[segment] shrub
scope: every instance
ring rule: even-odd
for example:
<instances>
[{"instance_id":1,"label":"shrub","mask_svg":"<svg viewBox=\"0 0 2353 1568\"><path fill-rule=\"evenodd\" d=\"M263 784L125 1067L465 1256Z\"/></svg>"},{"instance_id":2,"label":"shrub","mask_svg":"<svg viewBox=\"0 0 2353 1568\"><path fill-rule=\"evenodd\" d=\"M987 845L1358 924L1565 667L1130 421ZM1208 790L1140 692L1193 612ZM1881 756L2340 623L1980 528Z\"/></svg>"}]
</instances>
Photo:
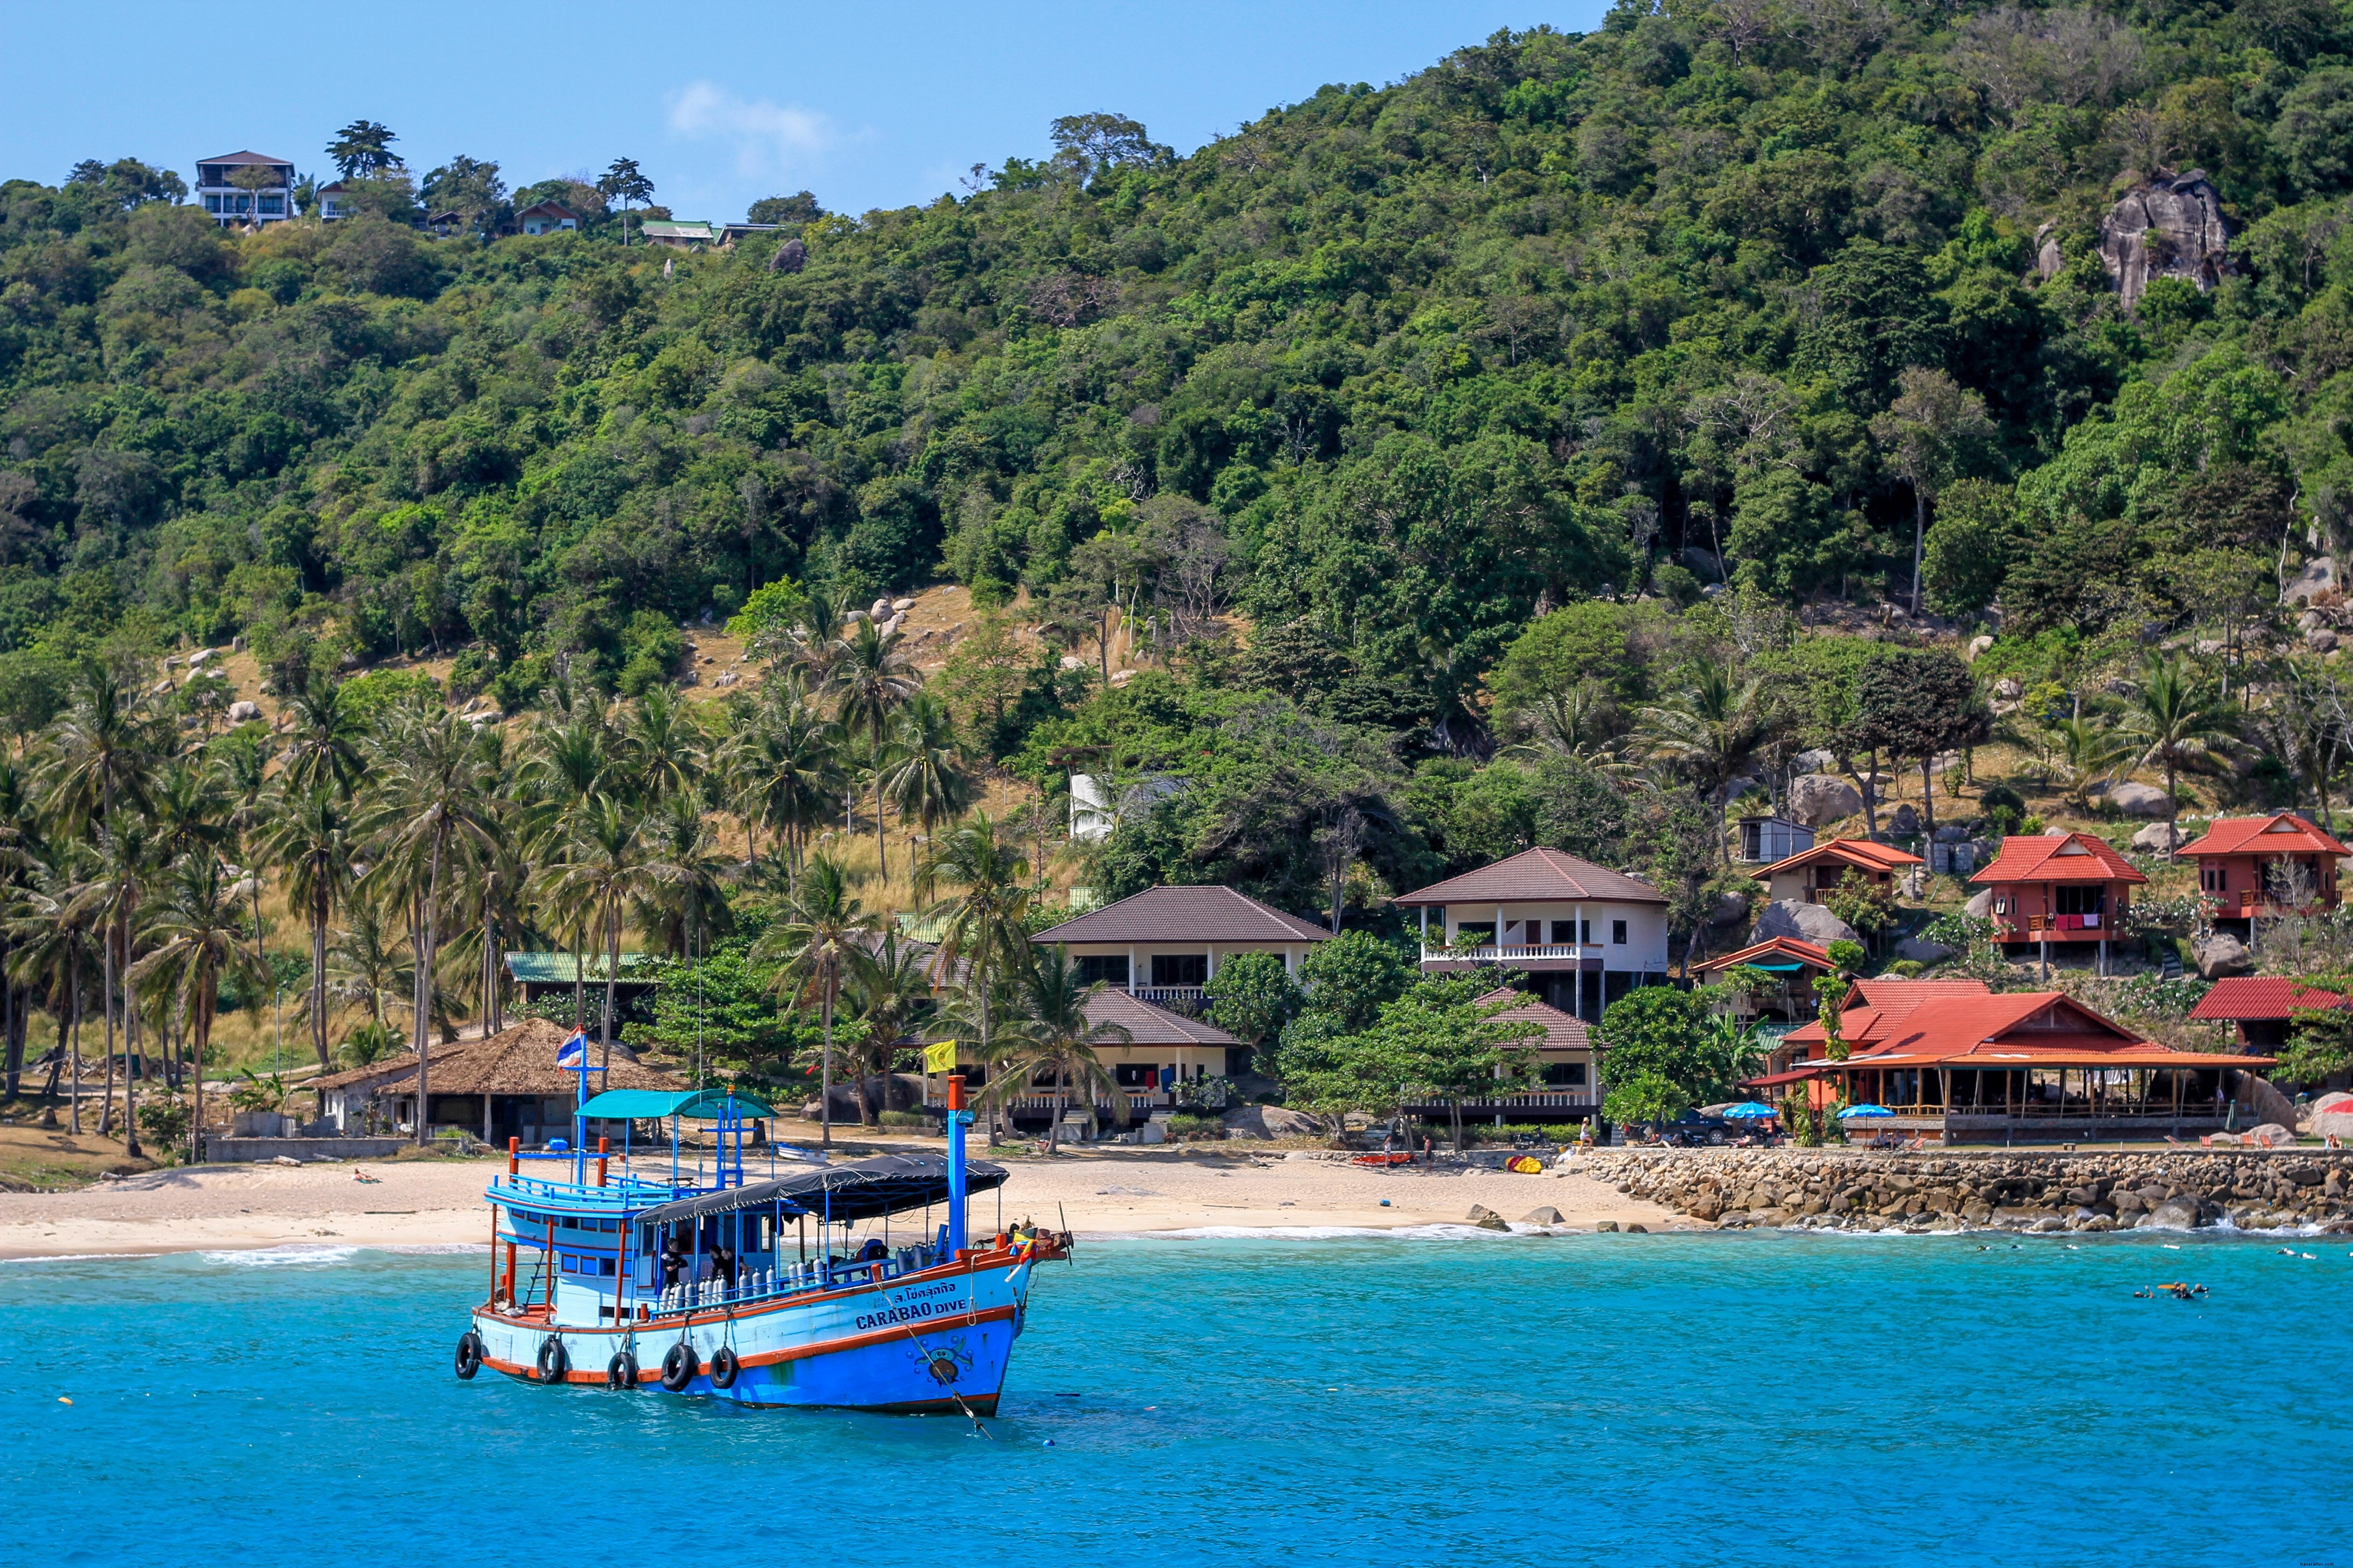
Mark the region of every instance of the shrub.
<instances>
[{"instance_id":1,"label":"shrub","mask_svg":"<svg viewBox=\"0 0 2353 1568\"><path fill-rule=\"evenodd\" d=\"M888 1128L918 1131L927 1131L933 1127L933 1119L921 1112L912 1111L886 1110L880 1113L879 1120L881 1126Z\"/></svg>"},{"instance_id":2,"label":"shrub","mask_svg":"<svg viewBox=\"0 0 2353 1568\"><path fill-rule=\"evenodd\" d=\"M138 1117L142 1131L154 1142L165 1145L176 1144L186 1138L191 1120L191 1109L185 1100L169 1097L151 1097L140 1106Z\"/></svg>"},{"instance_id":3,"label":"shrub","mask_svg":"<svg viewBox=\"0 0 2353 1568\"><path fill-rule=\"evenodd\" d=\"M1215 1116L1179 1112L1170 1118L1167 1126L1169 1135L1176 1139L1201 1138L1206 1139L1223 1139L1225 1131L1222 1121Z\"/></svg>"}]
</instances>

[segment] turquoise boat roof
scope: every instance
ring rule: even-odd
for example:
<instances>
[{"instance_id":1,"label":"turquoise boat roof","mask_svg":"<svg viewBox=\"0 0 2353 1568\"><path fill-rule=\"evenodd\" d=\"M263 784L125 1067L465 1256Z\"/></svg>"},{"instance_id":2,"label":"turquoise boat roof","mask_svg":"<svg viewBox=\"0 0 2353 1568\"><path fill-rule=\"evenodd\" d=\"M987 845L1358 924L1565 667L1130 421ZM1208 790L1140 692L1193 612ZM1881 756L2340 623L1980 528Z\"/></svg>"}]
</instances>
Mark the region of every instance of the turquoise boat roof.
<instances>
[{"instance_id":1,"label":"turquoise boat roof","mask_svg":"<svg viewBox=\"0 0 2353 1568\"><path fill-rule=\"evenodd\" d=\"M667 1119L675 1116L694 1120L713 1121L721 1119L732 1097L734 1116L775 1117L776 1111L757 1097L714 1088L680 1092L634 1089L607 1090L593 1097L579 1108L578 1115L591 1119L625 1120Z\"/></svg>"}]
</instances>

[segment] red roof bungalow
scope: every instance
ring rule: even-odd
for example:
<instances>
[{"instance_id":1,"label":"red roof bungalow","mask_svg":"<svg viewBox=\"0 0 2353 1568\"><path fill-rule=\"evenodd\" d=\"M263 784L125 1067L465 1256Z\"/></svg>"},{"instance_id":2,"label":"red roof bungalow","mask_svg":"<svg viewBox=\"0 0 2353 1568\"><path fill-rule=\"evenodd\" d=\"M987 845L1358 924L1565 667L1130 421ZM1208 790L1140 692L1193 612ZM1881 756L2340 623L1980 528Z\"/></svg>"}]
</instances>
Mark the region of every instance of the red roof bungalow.
<instances>
[{"instance_id":1,"label":"red roof bungalow","mask_svg":"<svg viewBox=\"0 0 2353 1568\"><path fill-rule=\"evenodd\" d=\"M1994 860L1970 879L1991 889L1994 940L2003 943L2098 942L2104 968L2108 942L2122 929L2131 888L2147 880L2108 844L2091 835L2078 833L2063 836L2010 836Z\"/></svg>"},{"instance_id":2,"label":"red roof bungalow","mask_svg":"<svg viewBox=\"0 0 2353 1568\"><path fill-rule=\"evenodd\" d=\"M1815 1100L1879 1105L1894 1113L1868 1123L1882 1131L1951 1142L1989 1138L2090 1139L2211 1132L2223 1127L2240 1072L2258 1072L2274 1065L2271 1058L2179 1051L2139 1037L2060 992L1991 993L1981 982L1878 980L1858 984L1839 1020L1849 1055L1831 1060L1824 1024L1819 1019L1790 1032L1787 1042L1807 1058L1783 1079L1801 1075L1816 1083Z\"/></svg>"},{"instance_id":3,"label":"red roof bungalow","mask_svg":"<svg viewBox=\"0 0 2353 1568\"><path fill-rule=\"evenodd\" d=\"M2288 977L2248 976L2220 979L2189 1014L2191 1020L2236 1026L2236 1039L2242 1048L2271 1050L2284 1046L2293 1015L2298 1011L2342 1010L2348 1006L2348 999L2338 994L2311 987Z\"/></svg>"},{"instance_id":4,"label":"red roof bungalow","mask_svg":"<svg viewBox=\"0 0 2353 1568\"><path fill-rule=\"evenodd\" d=\"M1767 885L1771 900L1816 903L1850 879L1888 886L1910 868L1925 865L1919 856L1863 838L1823 842L1765 868L1756 875Z\"/></svg>"},{"instance_id":5,"label":"red roof bungalow","mask_svg":"<svg viewBox=\"0 0 2353 1568\"><path fill-rule=\"evenodd\" d=\"M2204 837L2179 850L2179 856L2199 862L2200 891L2217 921L2245 922L2304 910L2328 910L2339 906L2337 858L2353 852L2335 837L2300 816L2284 812L2268 817L2214 819Z\"/></svg>"},{"instance_id":6,"label":"red roof bungalow","mask_svg":"<svg viewBox=\"0 0 2353 1568\"><path fill-rule=\"evenodd\" d=\"M1774 988L1757 994L1744 988L1735 991L1733 1015L1745 1019L1763 1016L1793 1021L1812 1017L1817 1008L1811 982L1834 967L1825 948L1796 938L1778 936L1726 954L1692 964L1692 972L1703 984L1723 984L1734 969L1747 968L1762 971L1778 983Z\"/></svg>"}]
</instances>

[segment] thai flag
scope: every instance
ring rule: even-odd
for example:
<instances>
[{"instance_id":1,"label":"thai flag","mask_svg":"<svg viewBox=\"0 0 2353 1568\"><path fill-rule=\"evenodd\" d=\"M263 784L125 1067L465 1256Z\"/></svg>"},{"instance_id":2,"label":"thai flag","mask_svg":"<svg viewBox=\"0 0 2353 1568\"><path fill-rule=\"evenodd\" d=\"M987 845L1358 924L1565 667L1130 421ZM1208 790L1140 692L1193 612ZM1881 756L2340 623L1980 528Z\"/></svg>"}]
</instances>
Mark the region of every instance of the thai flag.
<instances>
[{"instance_id":1,"label":"thai flag","mask_svg":"<svg viewBox=\"0 0 2353 1568\"><path fill-rule=\"evenodd\" d=\"M586 1065L587 1042L584 1031L577 1031L560 1046L556 1060L557 1067L562 1069L579 1069Z\"/></svg>"}]
</instances>

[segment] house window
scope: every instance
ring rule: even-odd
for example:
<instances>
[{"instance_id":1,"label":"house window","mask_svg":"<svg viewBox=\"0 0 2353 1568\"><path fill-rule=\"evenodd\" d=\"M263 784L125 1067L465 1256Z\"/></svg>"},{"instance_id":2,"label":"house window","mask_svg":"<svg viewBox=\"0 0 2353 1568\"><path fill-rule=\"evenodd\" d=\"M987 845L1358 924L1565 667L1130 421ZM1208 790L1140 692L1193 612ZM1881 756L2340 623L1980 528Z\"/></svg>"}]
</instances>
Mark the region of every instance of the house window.
<instances>
[{"instance_id":1,"label":"house window","mask_svg":"<svg viewBox=\"0 0 2353 1568\"><path fill-rule=\"evenodd\" d=\"M2065 885L2056 889L2055 913L2062 915L2085 915L2102 913L2105 889L2097 885Z\"/></svg>"},{"instance_id":2,"label":"house window","mask_svg":"<svg viewBox=\"0 0 2353 1568\"><path fill-rule=\"evenodd\" d=\"M1629 942L1628 921L1621 920L1611 921L1611 943L1617 945L1625 945Z\"/></svg>"},{"instance_id":3,"label":"house window","mask_svg":"<svg viewBox=\"0 0 2353 1568\"><path fill-rule=\"evenodd\" d=\"M1551 942L1557 944L1592 942L1592 923L1588 919L1582 922L1582 936L1577 932L1578 922L1571 920L1556 920L1551 922Z\"/></svg>"},{"instance_id":4,"label":"house window","mask_svg":"<svg viewBox=\"0 0 2353 1568\"><path fill-rule=\"evenodd\" d=\"M1544 1065L1544 1082L1547 1088L1583 1088L1588 1083L1587 1064L1579 1062L1551 1062Z\"/></svg>"},{"instance_id":5,"label":"house window","mask_svg":"<svg viewBox=\"0 0 2353 1568\"><path fill-rule=\"evenodd\" d=\"M205 197L206 208L207 212L216 214L221 211L221 201L218 195L209 195Z\"/></svg>"},{"instance_id":6,"label":"house window","mask_svg":"<svg viewBox=\"0 0 2353 1568\"><path fill-rule=\"evenodd\" d=\"M1076 961L1077 979L1082 985L1091 985L1100 983L1113 987L1125 988L1129 983L1129 958L1124 954L1080 956Z\"/></svg>"},{"instance_id":7,"label":"house window","mask_svg":"<svg viewBox=\"0 0 2353 1568\"><path fill-rule=\"evenodd\" d=\"M1123 1089L1147 1090L1158 1087L1158 1070L1155 1065L1148 1063L1135 1064L1114 1064L1113 1071L1115 1082Z\"/></svg>"},{"instance_id":8,"label":"house window","mask_svg":"<svg viewBox=\"0 0 2353 1568\"><path fill-rule=\"evenodd\" d=\"M1155 954L1152 960L1152 984L1155 987L1183 987L1205 985L1208 976L1208 958L1206 954Z\"/></svg>"},{"instance_id":9,"label":"house window","mask_svg":"<svg viewBox=\"0 0 2353 1568\"><path fill-rule=\"evenodd\" d=\"M2227 873L2221 866L2201 868L2200 875L2201 889L2208 892L2219 894L2227 890Z\"/></svg>"}]
</instances>

